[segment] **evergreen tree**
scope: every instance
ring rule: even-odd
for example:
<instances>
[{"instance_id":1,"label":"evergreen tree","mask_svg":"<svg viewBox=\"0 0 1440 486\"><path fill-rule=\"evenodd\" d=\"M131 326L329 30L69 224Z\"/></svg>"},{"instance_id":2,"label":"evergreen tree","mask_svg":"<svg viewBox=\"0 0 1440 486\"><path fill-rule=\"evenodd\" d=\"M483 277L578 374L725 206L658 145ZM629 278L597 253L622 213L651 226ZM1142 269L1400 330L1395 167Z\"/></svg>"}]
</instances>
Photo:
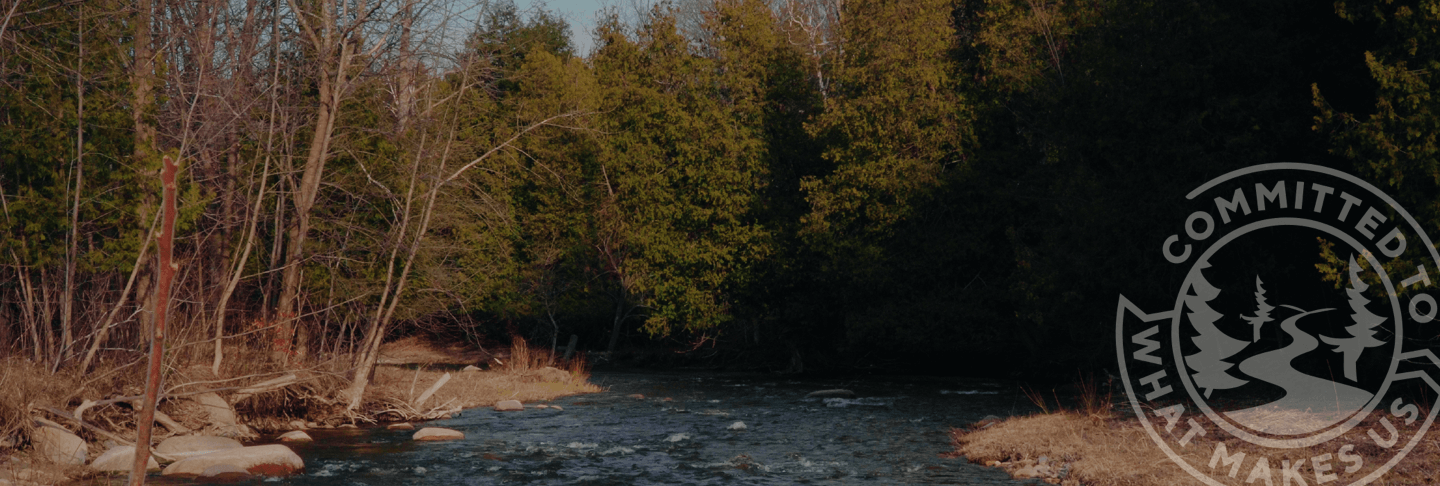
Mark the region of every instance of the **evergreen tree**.
<instances>
[{"instance_id":1,"label":"evergreen tree","mask_svg":"<svg viewBox=\"0 0 1440 486\"><path fill-rule=\"evenodd\" d=\"M1256 302L1256 310L1254 316L1242 316L1246 321L1251 323L1253 327L1253 331L1252 342L1258 342L1263 324L1272 321L1269 312L1275 308L1268 304L1264 296L1265 292L1260 278L1257 274L1256 281L1256 290L1255 294Z\"/></svg>"},{"instance_id":2,"label":"evergreen tree","mask_svg":"<svg viewBox=\"0 0 1440 486\"><path fill-rule=\"evenodd\" d=\"M1188 320L1199 335L1193 337L1192 341L1200 350L1196 353L1186 356L1186 365L1195 372L1193 376L1196 386L1203 389L1206 399L1216 389L1229 389L1243 385L1247 382L1231 375L1226 371L1234 365L1223 360L1244 349L1248 343L1231 337L1216 327L1215 323L1225 317L1207 304L1221 292L1206 280L1202 270L1209 267L1208 261L1196 264L1189 277L1190 287L1183 300L1185 308L1189 309Z\"/></svg>"},{"instance_id":3,"label":"evergreen tree","mask_svg":"<svg viewBox=\"0 0 1440 486\"><path fill-rule=\"evenodd\" d=\"M1383 342L1375 338L1376 327L1387 319L1379 316L1366 309L1366 304L1370 301L1363 294L1369 286L1360 277L1361 269L1351 254L1349 261L1350 286L1346 291L1352 311L1351 317L1354 324L1345 328L1352 337L1346 338L1335 338L1321 335L1321 340L1335 347L1334 352L1343 353L1344 361L1344 375L1349 380L1358 382L1356 366L1358 359L1365 349L1383 344Z\"/></svg>"}]
</instances>

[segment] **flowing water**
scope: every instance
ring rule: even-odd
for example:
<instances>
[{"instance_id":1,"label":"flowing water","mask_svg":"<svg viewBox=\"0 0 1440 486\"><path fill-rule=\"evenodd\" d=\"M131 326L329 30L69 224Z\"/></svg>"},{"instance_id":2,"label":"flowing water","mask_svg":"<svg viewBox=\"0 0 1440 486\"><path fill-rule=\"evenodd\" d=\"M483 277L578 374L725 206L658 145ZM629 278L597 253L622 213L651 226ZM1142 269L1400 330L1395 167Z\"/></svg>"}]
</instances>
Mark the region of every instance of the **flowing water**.
<instances>
[{"instance_id":1,"label":"flowing water","mask_svg":"<svg viewBox=\"0 0 1440 486\"><path fill-rule=\"evenodd\" d=\"M524 412L496 412L490 409L468 409L455 418L416 425L462 430L466 439L446 442L414 442L411 431L391 431L380 428L310 430L315 443L292 446L306 462L305 475L264 480L268 484L323 485L434 485L529 484L545 485L862 484L1021 484L1000 471L941 456L950 450L947 429L981 420L986 415L1006 416L1034 411L1014 385L995 381L920 377L869 377L845 379L792 379L771 374L597 373L590 380L608 391L554 400L563 410L527 408ZM805 398L810 391L838 388L854 390L859 398ZM151 484L184 484L152 475Z\"/></svg>"}]
</instances>

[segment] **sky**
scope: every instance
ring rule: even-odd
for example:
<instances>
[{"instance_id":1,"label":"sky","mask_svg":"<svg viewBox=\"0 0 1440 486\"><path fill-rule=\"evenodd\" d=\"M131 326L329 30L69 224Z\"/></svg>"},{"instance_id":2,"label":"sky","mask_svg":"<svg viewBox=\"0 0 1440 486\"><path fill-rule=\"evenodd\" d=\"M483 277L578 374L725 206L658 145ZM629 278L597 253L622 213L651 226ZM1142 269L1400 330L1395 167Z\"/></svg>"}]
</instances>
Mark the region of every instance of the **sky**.
<instances>
[{"instance_id":1,"label":"sky","mask_svg":"<svg viewBox=\"0 0 1440 486\"><path fill-rule=\"evenodd\" d=\"M558 14L567 20L570 25L572 46L577 54L583 56L588 54L593 44L591 32L596 24L596 16L601 9L610 5L618 5L622 3L613 0L514 0L516 7L521 11L525 11L537 4L543 4L546 9Z\"/></svg>"}]
</instances>

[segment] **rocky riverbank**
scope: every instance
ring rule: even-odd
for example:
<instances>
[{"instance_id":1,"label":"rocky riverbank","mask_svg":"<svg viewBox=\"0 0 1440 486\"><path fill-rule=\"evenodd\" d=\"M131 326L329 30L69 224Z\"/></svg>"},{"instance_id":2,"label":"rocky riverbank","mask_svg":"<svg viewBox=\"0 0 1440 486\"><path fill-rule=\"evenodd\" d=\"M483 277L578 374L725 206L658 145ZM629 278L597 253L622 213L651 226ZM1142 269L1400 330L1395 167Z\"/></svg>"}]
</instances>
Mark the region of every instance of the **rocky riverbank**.
<instances>
[{"instance_id":1,"label":"rocky riverbank","mask_svg":"<svg viewBox=\"0 0 1440 486\"><path fill-rule=\"evenodd\" d=\"M166 475L232 479L250 475L284 476L305 470L304 462L285 443L309 440L307 430L353 428L361 425L446 418L464 408L491 406L524 408L519 404L599 390L587 382L588 375L581 361L562 369L549 366L550 356L521 349L475 357L412 341L390 347L386 365L378 367L359 410L345 411L342 404L343 380L322 365L258 373L228 379L214 375L207 366L172 367L167 376L167 392L157 408L152 467ZM0 383L11 385L0 398L0 486L45 485L128 472L134 460L137 398L126 381L71 376L60 373L45 376L18 360L9 360ZM245 446L245 442L282 432L278 444ZM445 438L444 431L421 429L415 440Z\"/></svg>"}]
</instances>

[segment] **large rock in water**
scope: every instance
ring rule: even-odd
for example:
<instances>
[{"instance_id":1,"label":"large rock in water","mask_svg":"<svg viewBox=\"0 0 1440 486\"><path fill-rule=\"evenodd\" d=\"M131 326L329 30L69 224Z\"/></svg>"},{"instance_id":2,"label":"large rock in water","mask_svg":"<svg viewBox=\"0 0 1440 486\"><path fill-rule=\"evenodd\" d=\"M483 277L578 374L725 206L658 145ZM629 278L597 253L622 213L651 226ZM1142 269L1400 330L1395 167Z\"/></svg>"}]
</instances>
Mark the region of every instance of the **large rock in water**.
<instances>
[{"instance_id":1,"label":"large rock in water","mask_svg":"<svg viewBox=\"0 0 1440 486\"><path fill-rule=\"evenodd\" d=\"M230 465L246 470L249 474L272 476L285 476L300 473L304 468L303 460L287 446L276 444L255 446L224 450L177 461L164 469L162 475L199 476L212 466L223 465Z\"/></svg>"},{"instance_id":2,"label":"large rock in water","mask_svg":"<svg viewBox=\"0 0 1440 486\"><path fill-rule=\"evenodd\" d=\"M122 445L110 449L95 459L91 465L93 469L104 472L129 472L133 467L136 449L134 446ZM160 470L160 466L152 455L147 460L147 470Z\"/></svg>"},{"instance_id":3,"label":"large rock in water","mask_svg":"<svg viewBox=\"0 0 1440 486\"><path fill-rule=\"evenodd\" d=\"M31 443L43 459L56 464L71 465L80 465L85 464L88 451L84 440L66 430L48 426L42 426L34 430L31 436Z\"/></svg>"},{"instance_id":4,"label":"large rock in water","mask_svg":"<svg viewBox=\"0 0 1440 486\"><path fill-rule=\"evenodd\" d=\"M520 411L524 410L523 404L517 400L501 400L495 404L495 410L500 411Z\"/></svg>"},{"instance_id":5,"label":"large rock in water","mask_svg":"<svg viewBox=\"0 0 1440 486\"><path fill-rule=\"evenodd\" d=\"M218 451L243 448L243 444L234 439L222 437L194 435L196 436L177 436L168 438L163 441L155 448L156 452L177 461L183 459L207 454Z\"/></svg>"},{"instance_id":6,"label":"large rock in water","mask_svg":"<svg viewBox=\"0 0 1440 486\"><path fill-rule=\"evenodd\" d=\"M805 398L853 398L857 395L853 391L844 389L832 389L828 390L822 390L809 393Z\"/></svg>"},{"instance_id":7,"label":"large rock in water","mask_svg":"<svg viewBox=\"0 0 1440 486\"><path fill-rule=\"evenodd\" d=\"M254 477L247 471L237 466L229 464L218 464L206 468L196 479L196 482L203 483L233 483L245 481L252 479Z\"/></svg>"},{"instance_id":8,"label":"large rock in water","mask_svg":"<svg viewBox=\"0 0 1440 486\"><path fill-rule=\"evenodd\" d=\"M314 440L305 431L296 430L285 433L279 436L277 439L282 442L309 442Z\"/></svg>"},{"instance_id":9,"label":"large rock in water","mask_svg":"<svg viewBox=\"0 0 1440 486\"><path fill-rule=\"evenodd\" d=\"M452 440L465 439L464 433L451 429L427 427L419 430L413 434L412 439L419 441L429 441Z\"/></svg>"}]
</instances>

